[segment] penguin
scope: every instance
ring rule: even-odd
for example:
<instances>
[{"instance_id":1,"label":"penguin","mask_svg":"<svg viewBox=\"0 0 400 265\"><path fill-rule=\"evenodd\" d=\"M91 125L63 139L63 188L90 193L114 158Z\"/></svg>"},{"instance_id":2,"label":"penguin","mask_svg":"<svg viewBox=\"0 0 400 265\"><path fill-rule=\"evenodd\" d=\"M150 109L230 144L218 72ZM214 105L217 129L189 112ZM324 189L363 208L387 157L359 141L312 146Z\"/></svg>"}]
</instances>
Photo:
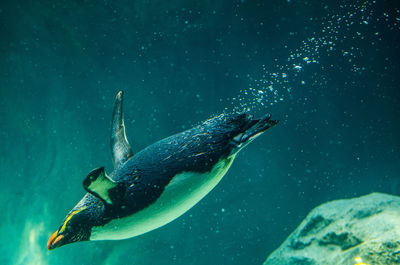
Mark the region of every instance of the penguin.
<instances>
[{"instance_id":1,"label":"penguin","mask_svg":"<svg viewBox=\"0 0 400 265\"><path fill-rule=\"evenodd\" d=\"M216 186L228 170L239 151L264 132L279 122L271 119L269 114L260 119L254 119L252 115L246 113L234 114L222 114L206 121L196 127L163 139L134 154L126 137L123 116L123 92L119 91L114 102L111 129L111 147L114 170L107 175L103 166L92 170L83 181L83 187L87 192L74 208L68 213L58 230L48 240L47 249L51 250L67 244L83 241L108 240L119 240L134 237L145 233L167 224L182 215L196 204Z\"/></svg>"}]
</instances>

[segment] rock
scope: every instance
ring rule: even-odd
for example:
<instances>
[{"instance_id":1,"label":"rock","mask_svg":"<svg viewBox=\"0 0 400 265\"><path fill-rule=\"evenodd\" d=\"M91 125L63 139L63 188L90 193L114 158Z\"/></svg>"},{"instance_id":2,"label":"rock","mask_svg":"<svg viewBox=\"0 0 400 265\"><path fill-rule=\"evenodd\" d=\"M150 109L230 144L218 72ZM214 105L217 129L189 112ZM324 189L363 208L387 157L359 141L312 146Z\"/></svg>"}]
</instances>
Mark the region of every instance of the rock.
<instances>
[{"instance_id":1,"label":"rock","mask_svg":"<svg viewBox=\"0 0 400 265\"><path fill-rule=\"evenodd\" d=\"M400 264L400 197L379 193L374 193L358 198L333 201L321 205L312 210L295 231L286 239L284 243L267 258L264 265L380 265L389 265Z\"/></svg>"}]
</instances>

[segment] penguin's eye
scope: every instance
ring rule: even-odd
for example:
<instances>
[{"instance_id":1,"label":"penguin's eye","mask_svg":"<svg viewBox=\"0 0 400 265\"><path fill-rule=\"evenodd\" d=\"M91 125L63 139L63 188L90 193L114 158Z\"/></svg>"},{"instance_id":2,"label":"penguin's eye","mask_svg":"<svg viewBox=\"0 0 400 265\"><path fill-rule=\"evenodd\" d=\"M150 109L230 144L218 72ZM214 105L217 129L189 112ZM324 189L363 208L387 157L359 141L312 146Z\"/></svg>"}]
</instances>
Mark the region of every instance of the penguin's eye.
<instances>
[{"instance_id":1,"label":"penguin's eye","mask_svg":"<svg viewBox=\"0 0 400 265\"><path fill-rule=\"evenodd\" d=\"M63 224L59 230L59 233L63 233L68 225L68 227L72 227L78 222L79 222L80 217L76 214L78 213L85 209L86 207L79 209L72 212L65 220Z\"/></svg>"}]
</instances>

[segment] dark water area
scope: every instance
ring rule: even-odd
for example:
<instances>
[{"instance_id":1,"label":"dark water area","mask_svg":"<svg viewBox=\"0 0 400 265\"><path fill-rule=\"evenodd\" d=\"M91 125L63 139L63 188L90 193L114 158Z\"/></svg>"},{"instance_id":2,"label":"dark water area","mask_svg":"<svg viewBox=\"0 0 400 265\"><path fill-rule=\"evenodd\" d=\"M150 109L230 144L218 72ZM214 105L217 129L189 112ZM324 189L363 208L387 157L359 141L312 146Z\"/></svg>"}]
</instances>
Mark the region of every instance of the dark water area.
<instances>
[{"instance_id":1,"label":"dark water area","mask_svg":"<svg viewBox=\"0 0 400 265\"><path fill-rule=\"evenodd\" d=\"M355 197L374 192L400 195L400 59L400 3L396 1L241 1L0 1L0 219L0 264L262 264L266 257L285 240L312 208L330 200ZM100 241L71 244L52 251L46 249L47 240L58 227L67 213L85 193L81 182L91 169L102 166L111 172L112 164L109 143L112 106L115 95L120 89L125 92L125 122L128 138L135 153L158 140L191 127L222 112L250 111L258 116L268 112L281 122L241 152L226 175L214 190L184 215L167 225L138 237L120 241Z\"/></svg>"}]
</instances>

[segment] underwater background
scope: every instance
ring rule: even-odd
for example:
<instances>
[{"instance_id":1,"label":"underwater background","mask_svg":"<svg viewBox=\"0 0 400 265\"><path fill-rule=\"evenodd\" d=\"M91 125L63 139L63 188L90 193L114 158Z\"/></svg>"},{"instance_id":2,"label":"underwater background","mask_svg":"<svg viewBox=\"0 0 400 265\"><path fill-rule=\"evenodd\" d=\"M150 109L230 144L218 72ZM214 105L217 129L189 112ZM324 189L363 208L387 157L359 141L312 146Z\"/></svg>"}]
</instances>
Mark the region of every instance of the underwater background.
<instances>
[{"instance_id":1,"label":"underwater background","mask_svg":"<svg viewBox=\"0 0 400 265\"><path fill-rule=\"evenodd\" d=\"M19 1L1 0L0 5L0 241L0 264L262 264L270 253L280 245L313 207L330 200L356 197L376 191L400 195L400 1L316 1L283 0L201 1L184 0L162 1ZM157 140L191 127L219 113L249 111L259 116L268 112L281 122L242 151L225 177L214 190L183 216L163 227L138 237L126 240L76 243L51 251L46 250L47 239L58 227L67 213L85 193L81 182L91 169L102 166L110 173L112 165L109 142L111 113L114 98L119 89L125 92L125 121L127 136L135 153Z\"/></svg>"}]
</instances>

